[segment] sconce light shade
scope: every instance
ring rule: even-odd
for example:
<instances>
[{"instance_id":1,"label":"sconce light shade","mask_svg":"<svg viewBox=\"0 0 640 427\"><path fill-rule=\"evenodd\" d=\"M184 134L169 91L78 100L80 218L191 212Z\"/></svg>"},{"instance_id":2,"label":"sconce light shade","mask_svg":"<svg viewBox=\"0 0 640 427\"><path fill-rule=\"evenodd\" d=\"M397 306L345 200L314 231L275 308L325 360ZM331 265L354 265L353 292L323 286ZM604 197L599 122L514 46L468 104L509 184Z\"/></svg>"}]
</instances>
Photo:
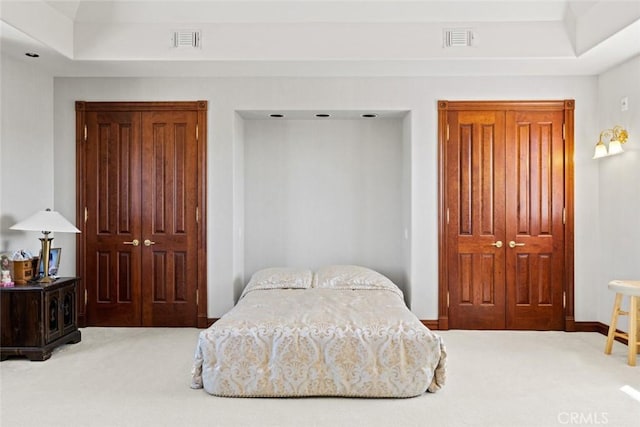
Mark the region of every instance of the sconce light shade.
<instances>
[{"instance_id":1,"label":"sconce light shade","mask_svg":"<svg viewBox=\"0 0 640 427\"><path fill-rule=\"evenodd\" d=\"M611 155L618 154L624 152L620 141L616 140L611 140L609 144L608 150L608 154Z\"/></svg>"},{"instance_id":2,"label":"sconce light shade","mask_svg":"<svg viewBox=\"0 0 640 427\"><path fill-rule=\"evenodd\" d=\"M596 145L595 150L595 152L593 158L593 159L597 159L602 157L606 157L608 154L606 146L601 141Z\"/></svg>"},{"instance_id":3,"label":"sconce light shade","mask_svg":"<svg viewBox=\"0 0 640 427\"><path fill-rule=\"evenodd\" d=\"M600 136L595 148L593 159L596 159L617 154L624 152L622 145L628 140L628 134L626 130L620 126L615 125L612 129L606 129L601 132ZM609 138L608 150L603 140L603 138Z\"/></svg>"}]
</instances>

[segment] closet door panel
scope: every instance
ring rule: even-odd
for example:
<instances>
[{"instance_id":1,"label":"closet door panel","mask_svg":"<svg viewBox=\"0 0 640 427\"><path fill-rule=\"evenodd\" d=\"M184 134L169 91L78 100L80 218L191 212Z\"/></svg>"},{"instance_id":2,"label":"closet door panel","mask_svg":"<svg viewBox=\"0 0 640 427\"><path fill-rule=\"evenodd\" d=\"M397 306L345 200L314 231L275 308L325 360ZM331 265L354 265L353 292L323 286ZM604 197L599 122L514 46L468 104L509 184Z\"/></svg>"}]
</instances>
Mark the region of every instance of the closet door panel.
<instances>
[{"instance_id":1,"label":"closet door panel","mask_svg":"<svg viewBox=\"0 0 640 427\"><path fill-rule=\"evenodd\" d=\"M564 145L562 129L564 116L563 111L539 112L516 111L507 113L507 158L514 160L506 162L507 238L518 246L507 248L507 328L512 329L563 329L564 224L562 219L564 203Z\"/></svg>"},{"instance_id":2,"label":"closet door panel","mask_svg":"<svg viewBox=\"0 0 640 427\"><path fill-rule=\"evenodd\" d=\"M472 112L453 112L448 115L449 133L446 168L450 186L447 198L448 214L447 232L448 238L448 263L451 267L448 271L450 328L504 329L505 309L504 278L504 251L496 242L504 240L504 197L495 190L504 187L504 170L501 166L504 162L504 112L476 111Z\"/></svg>"},{"instance_id":3,"label":"closet door panel","mask_svg":"<svg viewBox=\"0 0 640 427\"><path fill-rule=\"evenodd\" d=\"M87 133L85 162L86 192L86 218L85 231L87 276L83 278L87 293L87 316L89 325L130 326L139 325L141 317L140 271L137 267L140 261L140 251L132 242L140 237L140 184L141 180L140 149L140 114L133 112L89 112L86 119Z\"/></svg>"},{"instance_id":4,"label":"closet door panel","mask_svg":"<svg viewBox=\"0 0 640 427\"><path fill-rule=\"evenodd\" d=\"M149 283L143 289L143 324L151 326L190 326L196 324L197 254L197 191L198 185L197 166L198 156L195 130L197 121L197 113L192 111L179 112L143 112L143 163L149 166L144 175L142 195L143 212L142 217L143 238L142 259L142 275Z\"/></svg>"}]
</instances>

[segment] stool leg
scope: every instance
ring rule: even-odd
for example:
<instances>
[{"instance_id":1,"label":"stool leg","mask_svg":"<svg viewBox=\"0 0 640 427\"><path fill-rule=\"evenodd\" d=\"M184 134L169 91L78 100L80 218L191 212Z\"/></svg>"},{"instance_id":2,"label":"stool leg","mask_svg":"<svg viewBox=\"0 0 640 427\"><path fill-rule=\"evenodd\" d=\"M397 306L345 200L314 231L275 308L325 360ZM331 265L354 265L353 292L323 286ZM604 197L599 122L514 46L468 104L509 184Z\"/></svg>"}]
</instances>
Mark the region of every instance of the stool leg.
<instances>
[{"instance_id":1,"label":"stool leg","mask_svg":"<svg viewBox=\"0 0 640 427\"><path fill-rule=\"evenodd\" d=\"M612 350L613 343L615 336L615 332L617 327L617 323L623 295L619 293L616 293L615 301L612 315L609 328L605 349L605 354L611 354Z\"/></svg>"},{"instance_id":2,"label":"stool leg","mask_svg":"<svg viewBox=\"0 0 640 427\"><path fill-rule=\"evenodd\" d=\"M631 367L636 365L637 346L638 321L637 317L638 311L638 297L632 296L630 299L629 322L628 352L628 363Z\"/></svg>"}]
</instances>

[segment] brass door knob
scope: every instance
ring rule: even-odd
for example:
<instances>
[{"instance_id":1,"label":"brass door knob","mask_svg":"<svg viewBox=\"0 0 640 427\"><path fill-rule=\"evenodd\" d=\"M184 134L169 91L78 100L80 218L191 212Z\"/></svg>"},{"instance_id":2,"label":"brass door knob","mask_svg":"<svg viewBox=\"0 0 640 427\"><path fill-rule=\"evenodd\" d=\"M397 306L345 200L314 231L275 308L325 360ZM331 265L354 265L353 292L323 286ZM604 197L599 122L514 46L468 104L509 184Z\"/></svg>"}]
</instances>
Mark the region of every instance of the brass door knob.
<instances>
[{"instance_id":1,"label":"brass door knob","mask_svg":"<svg viewBox=\"0 0 640 427\"><path fill-rule=\"evenodd\" d=\"M514 241L510 241L509 243L509 247L511 248L515 248L517 246L525 246L525 243L517 243Z\"/></svg>"},{"instance_id":2,"label":"brass door knob","mask_svg":"<svg viewBox=\"0 0 640 427\"><path fill-rule=\"evenodd\" d=\"M127 242L123 242L123 244L128 245L137 246L135 247L139 246L140 243L139 240L135 239L134 240Z\"/></svg>"},{"instance_id":3,"label":"brass door knob","mask_svg":"<svg viewBox=\"0 0 640 427\"><path fill-rule=\"evenodd\" d=\"M497 241L491 244L493 246L498 247L496 248L501 248L503 246L503 242L499 240L500 241Z\"/></svg>"},{"instance_id":4,"label":"brass door knob","mask_svg":"<svg viewBox=\"0 0 640 427\"><path fill-rule=\"evenodd\" d=\"M154 245L157 243L148 239L145 239L144 241L144 245L148 247L149 246Z\"/></svg>"}]
</instances>

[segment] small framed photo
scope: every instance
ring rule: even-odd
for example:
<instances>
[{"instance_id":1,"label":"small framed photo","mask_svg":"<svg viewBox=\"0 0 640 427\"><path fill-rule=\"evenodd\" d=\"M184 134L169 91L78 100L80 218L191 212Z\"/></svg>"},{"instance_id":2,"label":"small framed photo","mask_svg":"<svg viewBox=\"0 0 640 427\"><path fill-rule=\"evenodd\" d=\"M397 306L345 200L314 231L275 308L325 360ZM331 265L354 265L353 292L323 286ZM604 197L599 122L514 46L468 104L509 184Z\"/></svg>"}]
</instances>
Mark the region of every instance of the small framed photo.
<instances>
[{"instance_id":1,"label":"small framed photo","mask_svg":"<svg viewBox=\"0 0 640 427\"><path fill-rule=\"evenodd\" d=\"M49 276L57 276L59 268L61 252L61 248L50 248L49 265ZM44 267L42 258L42 254L40 254L40 259L38 267L38 277L44 277Z\"/></svg>"},{"instance_id":2,"label":"small framed photo","mask_svg":"<svg viewBox=\"0 0 640 427\"><path fill-rule=\"evenodd\" d=\"M11 260L8 254L0 254L0 271L9 271L11 268Z\"/></svg>"}]
</instances>

